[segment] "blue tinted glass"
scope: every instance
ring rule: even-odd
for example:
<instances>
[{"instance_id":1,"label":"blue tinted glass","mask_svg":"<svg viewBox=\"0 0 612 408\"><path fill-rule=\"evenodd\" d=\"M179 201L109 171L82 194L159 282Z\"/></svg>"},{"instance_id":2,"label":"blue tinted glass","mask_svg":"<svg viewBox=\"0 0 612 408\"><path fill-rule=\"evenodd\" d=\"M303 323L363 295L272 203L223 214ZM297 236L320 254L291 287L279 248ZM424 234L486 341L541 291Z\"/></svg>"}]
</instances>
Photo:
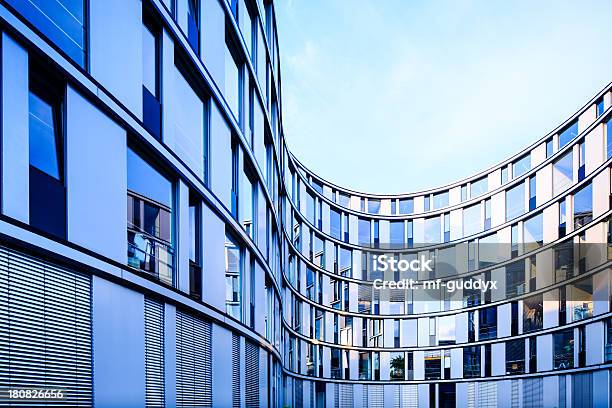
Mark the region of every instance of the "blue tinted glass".
<instances>
[{"instance_id":1,"label":"blue tinted glass","mask_svg":"<svg viewBox=\"0 0 612 408\"><path fill-rule=\"evenodd\" d=\"M531 166L531 164L530 155L527 155L513 163L512 167L513 171L513 178L515 178L525 173L530 170Z\"/></svg>"},{"instance_id":2,"label":"blue tinted glass","mask_svg":"<svg viewBox=\"0 0 612 408\"><path fill-rule=\"evenodd\" d=\"M532 245L536 244L541 245L543 241L543 220L542 213L541 213L526 220L523 225L524 229L523 234L523 241L526 246L527 250L533 249Z\"/></svg>"},{"instance_id":3,"label":"blue tinted glass","mask_svg":"<svg viewBox=\"0 0 612 408\"><path fill-rule=\"evenodd\" d=\"M573 183L573 155L572 151L570 151L553 163L553 195L557 195L568 187Z\"/></svg>"},{"instance_id":4,"label":"blue tinted glass","mask_svg":"<svg viewBox=\"0 0 612 408\"><path fill-rule=\"evenodd\" d=\"M30 91L29 98L29 160L31 165L51 176L59 180L60 176L57 147L56 128L54 117L53 107Z\"/></svg>"},{"instance_id":5,"label":"blue tinted glass","mask_svg":"<svg viewBox=\"0 0 612 408\"><path fill-rule=\"evenodd\" d=\"M606 129L607 153L606 158L609 159L612 155L612 125L611 127L612 121L610 121L606 123Z\"/></svg>"},{"instance_id":6,"label":"blue tinted glass","mask_svg":"<svg viewBox=\"0 0 612 408\"><path fill-rule=\"evenodd\" d=\"M482 178L472 182L471 185L471 196L472 198L477 197L487 192L488 190L488 181L486 176Z\"/></svg>"},{"instance_id":7,"label":"blue tinted glass","mask_svg":"<svg viewBox=\"0 0 612 408\"><path fill-rule=\"evenodd\" d=\"M547 158L553 155L553 143L552 139L546 142L546 156Z\"/></svg>"},{"instance_id":8,"label":"blue tinted glass","mask_svg":"<svg viewBox=\"0 0 612 408\"><path fill-rule=\"evenodd\" d=\"M404 224L403 220L398 222L390 222L390 243L394 246L399 246L403 245L404 241Z\"/></svg>"},{"instance_id":9,"label":"blue tinted glass","mask_svg":"<svg viewBox=\"0 0 612 408\"><path fill-rule=\"evenodd\" d=\"M368 212L372 214L378 214L380 210L380 200L370 199L368 201Z\"/></svg>"},{"instance_id":10,"label":"blue tinted glass","mask_svg":"<svg viewBox=\"0 0 612 408\"><path fill-rule=\"evenodd\" d=\"M8 3L11 5L31 23L70 57L82 67L85 63L85 40L84 15L84 4L83 0L8 0Z\"/></svg>"},{"instance_id":11,"label":"blue tinted glass","mask_svg":"<svg viewBox=\"0 0 612 408\"><path fill-rule=\"evenodd\" d=\"M414 211L414 204L413 199L400 199L399 202L399 213L402 214L412 214Z\"/></svg>"},{"instance_id":12,"label":"blue tinted glass","mask_svg":"<svg viewBox=\"0 0 612 408\"><path fill-rule=\"evenodd\" d=\"M440 217L431 218L425 219L425 226L424 235L425 233L424 239L425 243L440 243L441 228L441 224Z\"/></svg>"},{"instance_id":13,"label":"blue tinted glass","mask_svg":"<svg viewBox=\"0 0 612 408\"><path fill-rule=\"evenodd\" d=\"M477 204L466 208L463 211L463 232L464 236L469 236L481 231L481 204Z\"/></svg>"},{"instance_id":14,"label":"blue tinted glass","mask_svg":"<svg viewBox=\"0 0 612 408\"><path fill-rule=\"evenodd\" d=\"M573 123L564 130L559 136L559 148L561 148L568 144L568 143L578 135L578 122L576 121Z\"/></svg>"},{"instance_id":15,"label":"blue tinted glass","mask_svg":"<svg viewBox=\"0 0 612 408\"><path fill-rule=\"evenodd\" d=\"M448 192L444 192L442 193L434 194L433 199L433 205L434 209L437 209L448 206Z\"/></svg>"},{"instance_id":16,"label":"blue tinted glass","mask_svg":"<svg viewBox=\"0 0 612 408\"><path fill-rule=\"evenodd\" d=\"M525 198L524 183L521 183L506 192L506 221L513 219L517 217L525 212Z\"/></svg>"},{"instance_id":17,"label":"blue tinted glass","mask_svg":"<svg viewBox=\"0 0 612 408\"><path fill-rule=\"evenodd\" d=\"M505 165L501 170L501 184L505 184L508 180L508 169Z\"/></svg>"},{"instance_id":18,"label":"blue tinted glass","mask_svg":"<svg viewBox=\"0 0 612 408\"><path fill-rule=\"evenodd\" d=\"M128 189L164 205L172 209L172 183L166 178L159 173L132 150L128 148L127 157Z\"/></svg>"},{"instance_id":19,"label":"blue tinted glass","mask_svg":"<svg viewBox=\"0 0 612 408\"><path fill-rule=\"evenodd\" d=\"M315 191L322 195L323 193L323 185L313 179L312 181L311 179L311 185Z\"/></svg>"},{"instance_id":20,"label":"blue tinted glass","mask_svg":"<svg viewBox=\"0 0 612 408\"><path fill-rule=\"evenodd\" d=\"M601 116L603 114L604 110L604 104L603 99L600 99L597 104L597 117Z\"/></svg>"},{"instance_id":21,"label":"blue tinted glass","mask_svg":"<svg viewBox=\"0 0 612 408\"><path fill-rule=\"evenodd\" d=\"M430 196L425 196L424 199L424 211L429 211L430 209Z\"/></svg>"},{"instance_id":22,"label":"blue tinted glass","mask_svg":"<svg viewBox=\"0 0 612 408\"><path fill-rule=\"evenodd\" d=\"M330 209L330 235L335 238L337 239L341 239L341 220L340 213L332 209L331 211Z\"/></svg>"},{"instance_id":23,"label":"blue tinted glass","mask_svg":"<svg viewBox=\"0 0 612 408\"><path fill-rule=\"evenodd\" d=\"M358 226L358 243L361 245L370 245L371 241L370 226L370 222L369 220L359 219Z\"/></svg>"},{"instance_id":24,"label":"blue tinted glass","mask_svg":"<svg viewBox=\"0 0 612 408\"><path fill-rule=\"evenodd\" d=\"M591 214L593 206L592 203L592 185L588 184L582 188L576 193L574 195L574 217L580 217L586 215Z\"/></svg>"}]
</instances>

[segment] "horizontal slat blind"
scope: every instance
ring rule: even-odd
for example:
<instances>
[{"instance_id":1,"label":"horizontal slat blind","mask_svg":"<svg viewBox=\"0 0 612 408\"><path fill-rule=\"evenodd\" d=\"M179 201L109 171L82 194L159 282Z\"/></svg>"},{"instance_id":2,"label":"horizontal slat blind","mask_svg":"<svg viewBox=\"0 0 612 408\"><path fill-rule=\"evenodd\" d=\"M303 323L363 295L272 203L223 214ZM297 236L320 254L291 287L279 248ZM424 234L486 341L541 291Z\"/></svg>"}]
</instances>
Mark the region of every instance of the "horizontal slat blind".
<instances>
[{"instance_id":1,"label":"horizontal slat blind","mask_svg":"<svg viewBox=\"0 0 612 408\"><path fill-rule=\"evenodd\" d=\"M259 407L259 347L250 341L246 341L245 350L245 380L246 396L245 400L246 408L252 408Z\"/></svg>"},{"instance_id":2,"label":"horizontal slat blind","mask_svg":"<svg viewBox=\"0 0 612 408\"><path fill-rule=\"evenodd\" d=\"M237 334L232 334L232 396L233 404L232 404L234 408L240 408L241 404L240 391L240 338Z\"/></svg>"},{"instance_id":3,"label":"horizontal slat blind","mask_svg":"<svg viewBox=\"0 0 612 408\"><path fill-rule=\"evenodd\" d=\"M164 390L164 311L162 303L147 297L145 299L145 371L146 393L146 407L163 408L165 395Z\"/></svg>"},{"instance_id":4,"label":"horizontal slat blind","mask_svg":"<svg viewBox=\"0 0 612 408\"><path fill-rule=\"evenodd\" d=\"M15 388L33 388L56 389L65 391L65 399L37 401L11 401L12 406L92 406L91 302L91 281L89 276L47 264L31 257L6 248L0 248L0 389Z\"/></svg>"},{"instance_id":5,"label":"horizontal slat blind","mask_svg":"<svg viewBox=\"0 0 612 408\"><path fill-rule=\"evenodd\" d=\"M211 336L212 330L211 323L177 309L176 336L177 351L176 360L176 366L177 407L212 407L212 367Z\"/></svg>"}]
</instances>

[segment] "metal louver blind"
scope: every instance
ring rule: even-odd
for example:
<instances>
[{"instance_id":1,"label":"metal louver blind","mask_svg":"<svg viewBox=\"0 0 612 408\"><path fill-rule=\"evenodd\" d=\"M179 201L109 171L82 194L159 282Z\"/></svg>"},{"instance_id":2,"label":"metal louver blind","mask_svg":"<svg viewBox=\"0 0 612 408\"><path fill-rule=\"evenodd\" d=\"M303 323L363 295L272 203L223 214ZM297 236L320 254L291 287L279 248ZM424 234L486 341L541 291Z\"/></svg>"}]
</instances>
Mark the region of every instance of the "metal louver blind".
<instances>
[{"instance_id":1,"label":"metal louver blind","mask_svg":"<svg viewBox=\"0 0 612 408\"><path fill-rule=\"evenodd\" d=\"M477 406L480 408L497 408L497 384L494 382L479 382L478 385L478 402Z\"/></svg>"},{"instance_id":2,"label":"metal louver blind","mask_svg":"<svg viewBox=\"0 0 612 408\"><path fill-rule=\"evenodd\" d=\"M234 408L238 408L241 406L240 389L240 338L237 334L232 334L232 399L233 403L232 404Z\"/></svg>"},{"instance_id":3,"label":"metal louver blind","mask_svg":"<svg viewBox=\"0 0 612 408\"><path fill-rule=\"evenodd\" d=\"M30 388L60 389L65 391L65 400L11 401L11 406L92 406L91 299L91 281L90 276L52 266L28 256L0 247L0 389L25 387Z\"/></svg>"},{"instance_id":4,"label":"metal louver blind","mask_svg":"<svg viewBox=\"0 0 612 408\"><path fill-rule=\"evenodd\" d=\"M245 404L246 408L252 408L259 407L259 347L250 341L246 341L245 350L245 389L246 393Z\"/></svg>"},{"instance_id":5,"label":"metal louver blind","mask_svg":"<svg viewBox=\"0 0 612 408\"><path fill-rule=\"evenodd\" d=\"M511 407L514 408L518 408L519 406L519 380L512 380L511 383Z\"/></svg>"},{"instance_id":6,"label":"metal louver blind","mask_svg":"<svg viewBox=\"0 0 612 408\"><path fill-rule=\"evenodd\" d=\"M528 378L523 380L523 408L534 408L542 406L543 395L542 380L541 378L537 378L531 379Z\"/></svg>"},{"instance_id":7,"label":"metal louver blind","mask_svg":"<svg viewBox=\"0 0 612 408\"><path fill-rule=\"evenodd\" d=\"M353 387L351 384L340 384L340 408L354 408Z\"/></svg>"},{"instance_id":8,"label":"metal louver blind","mask_svg":"<svg viewBox=\"0 0 612 408\"><path fill-rule=\"evenodd\" d=\"M334 408L339 408L340 402L340 398L339 385L338 383L334 383L333 385L334 403Z\"/></svg>"},{"instance_id":9,"label":"metal louver blind","mask_svg":"<svg viewBox=\"0 0 612 408\"><path fill-rule=\"evenodd\" d=\"M401 385L402 389L402 406L405 408L418 408L418 385L408 384L406 385Z\"/></svg>"},{"instance_id":10,"label":"metal louver blind","mask_svg":"<svg viewBox=\"0 0 612 408\"><path fill-rule=\"evenodd\" d=\"M176 345L177 349L176 364L177 407L212 407L212 362L211 339L212 328L211 323L177 309L176 334Z\"/></svg>"},{"instance_id":11,"label":"metal louver blind","mask_svg":"<svg viewBox=\"0 0 612 408\"><path fill-rule=\"evenodd\" d=\"M164 308L162 303L149 298L145 298L145 372L146 394L146 407L164 407L165 396L164 391Z\"/></svg>"},{"instance_id":12,"label":"metal louver blind","mask_svg":"<svg viewBox=\"0 0 612 408\"><path fill-rule=\"evenodd\" d=\"M369 400L370 404L369 407L376 408L384 408L384 390L383 385L369 385Z\"/></svg>"},{"instance_id":13,"label":"metal louver blind","mask_svg":"<svg viewBox=\"0 0 612 408\"><path fill-rule=\"evenodd\" d=\"M476 392L475 391L475 383L471 382L473 383L468 383L467 400L468 398L468 408L475 408L476 399L475 396Z\"/></svg>"}]
</instances>

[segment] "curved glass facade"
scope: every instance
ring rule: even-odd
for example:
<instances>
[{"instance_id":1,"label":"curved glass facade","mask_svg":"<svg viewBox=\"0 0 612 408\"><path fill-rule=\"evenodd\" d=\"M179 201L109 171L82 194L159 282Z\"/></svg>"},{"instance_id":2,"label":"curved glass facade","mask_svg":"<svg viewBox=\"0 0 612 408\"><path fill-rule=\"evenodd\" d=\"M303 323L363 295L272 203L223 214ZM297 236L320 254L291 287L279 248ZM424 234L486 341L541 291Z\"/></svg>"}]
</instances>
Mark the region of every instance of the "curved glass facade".
<instances>
[{"instance_id":1,"label":"curved glass facade","mask_svg":"<svg viewBox=\"0 0 612 408\"><path fill-rule=\"evenodd\" d=\"M69 403L91 406L348 406L445 406L610 406L612 377L611 191L612 91L610 84L555 130L505 161L467 179L426 191L396 195L366 194L343 188L309 171L287 147L283 130L278 41L273 3L261 0L92 0L69 2L0 0L1 62L1 160L0 341L0 405L15 391L27 388L64 390ZM22 396L10 402L27 406L31 403Z\"/></svg>"}]
</instances>

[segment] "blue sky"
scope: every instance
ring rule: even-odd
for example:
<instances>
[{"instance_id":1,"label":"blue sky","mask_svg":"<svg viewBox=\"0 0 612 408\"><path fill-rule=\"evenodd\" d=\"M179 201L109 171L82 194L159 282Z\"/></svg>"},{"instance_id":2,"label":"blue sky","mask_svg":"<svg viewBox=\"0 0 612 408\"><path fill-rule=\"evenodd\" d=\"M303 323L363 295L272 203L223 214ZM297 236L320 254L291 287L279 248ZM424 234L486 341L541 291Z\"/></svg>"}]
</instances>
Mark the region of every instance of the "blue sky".
<instances>
[{"instance_id":1,"label":"blue sky","mask_svg":"<svg viewBox=\"0 0 612 408\"><path fill-rule=\"evenodd\" d=\"M305 165L332 182L357 190L375 193L412 192L449 183L488 168L547 134L612 80L612 2L582 2L543 1L532 2L364 0L278 0L276 9L281 58L284 131L290 148Z\"/></svg>"}]
</instances>

